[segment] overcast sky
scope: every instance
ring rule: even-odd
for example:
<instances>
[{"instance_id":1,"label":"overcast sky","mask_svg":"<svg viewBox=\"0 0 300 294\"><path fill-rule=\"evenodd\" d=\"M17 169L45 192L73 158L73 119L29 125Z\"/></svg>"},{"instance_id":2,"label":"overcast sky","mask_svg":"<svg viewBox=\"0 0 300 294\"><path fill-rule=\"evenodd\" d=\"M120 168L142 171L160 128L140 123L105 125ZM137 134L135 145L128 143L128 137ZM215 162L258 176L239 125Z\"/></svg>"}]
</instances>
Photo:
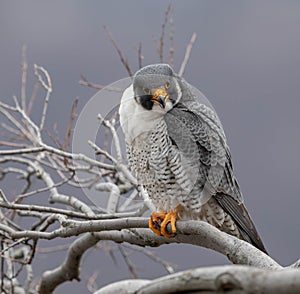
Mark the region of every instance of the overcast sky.
<instances>
[{"instance_id":1,"label":"overcast sky","mask_svg":"<svg viewBox=\"0 0 300 294\"><path fill-rule=\"evenodd\" d=\"M300 143L299 89L300 75L300 1L291 0L241 1L237 0L217 1L213 0L199 1L173 1L175 30L175 70L178 70L184 55L185 47L193 32L197 32L197 42L193 48L190 61L186 69L185 78L204 93L216 109L222 121L232 154L237 177L240 183L247 207L271 256L285 266L300 258L299 245L300 241L299 222L300 197L299 192L300 161L299 157ZM12 95L20 95L20 65L22 44L27 46L29 69L32 73L33 62L46 67L52 77L54 90L51 98L47 126L50 130L56 121L61 131L65 130L69 110L75 97L79 96L79 104L81 110L96 91L78 85L81 73L91 81L106 84L125 78L127 74L103 29L103 25L107 25L130 62L133 72L137 69L137 45L142 41L144 60L144 65L159 62L153 39L159 38L161 26L169 1L55 1L9 1L1 0L0 8L0 99L8 102ZM153 251L179 265L179 269L227 262L224 257L210 251L190 246L165 246ZM99 286L115 279L128 277L124 265L114 266L112 260L100 250L86 255L84 262L88 263L97 256L97 264L85 269L83 280L97 268L100 274L98 280ZM145 270L140 263L141 275L154 277L164 272L152 263ZM75 283L59 288L57 294L78 289ZM56 266L61 261L54 258L50 261L44 261L46 268ZM35 80L30 73L28 89L29 96ZM168 47L164 53L167 61ZM84 281L78 285L84 289ZM36 102L41 103L42 96Z\"/></svg>"}]
</instances>

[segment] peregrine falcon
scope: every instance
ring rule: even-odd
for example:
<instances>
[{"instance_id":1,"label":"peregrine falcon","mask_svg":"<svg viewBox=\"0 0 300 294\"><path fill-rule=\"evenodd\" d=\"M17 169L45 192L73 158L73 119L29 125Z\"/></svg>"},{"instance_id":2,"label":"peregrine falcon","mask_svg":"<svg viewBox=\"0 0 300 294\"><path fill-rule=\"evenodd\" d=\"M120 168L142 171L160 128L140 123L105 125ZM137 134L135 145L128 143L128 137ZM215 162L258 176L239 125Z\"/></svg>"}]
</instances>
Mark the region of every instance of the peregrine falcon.
<instances>
[{"instance_id":1,"label":"peregrine falcon","mask_svg":"<svg viewBox=\"0 0 300 294\"><path fill-rule=\"evenodd\" d=\"M134 76L132 84L123 93L119 110L121 126L125 135L128 161L129 167L141 186L146 192L150 201L157 211L152 213L149 222L149 228L156 234L171 238L176 232L176 220L181 218L205 221L225 232L248 242L265 252L267 252L259 236L252 220L244 204L240 188L235 176L230 152L221 123L215 111L203 94L176 74L168 64L153 64L140 69ZM172 233L168 232L167 226L171 222Z\"/></svg>"}]
</instances>

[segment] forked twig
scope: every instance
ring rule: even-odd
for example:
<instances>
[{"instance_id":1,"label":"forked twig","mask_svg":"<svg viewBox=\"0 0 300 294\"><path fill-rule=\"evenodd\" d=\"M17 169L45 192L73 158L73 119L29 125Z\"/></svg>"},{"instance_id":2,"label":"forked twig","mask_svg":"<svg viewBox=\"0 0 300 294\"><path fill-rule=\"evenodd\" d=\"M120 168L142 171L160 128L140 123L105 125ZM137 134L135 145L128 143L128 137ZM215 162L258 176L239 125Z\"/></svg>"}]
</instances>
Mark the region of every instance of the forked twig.
<instances>
[{"instance_id":1,"label":"forked twig","mask_svg":"<svg viewBox=\"0 0 300 294\"><path fill-rule=\"evenodd\" d=\"M112 122L103 118L99 112L98 117L100 124L102 124L109 129L113 138L114 143L116 151L116 156L117 162L121 163L122 161L122 154L120 142L119 137L115 128L114 123L114 119Z\"/></svg>"},{"instance_id":2,"label":"forked twig","mask_svg":"<svg viewBox=\"0 0 300 294\"><path fill-rule=\"evenodd\" d=\"M39 128L40 132L43 129L45 122L48 106L48 104L51 92L52 92L52 84L50 76L47 70L43 67L39 66L36 64L34 64L34 73L36 77L37 77L39 82L46 91L46 95L43 109L42 114L41 120ZM44 80L39 72L39 71L43 73L45 75L46 81L44 81Z\"/></svg>"}]
</instances>

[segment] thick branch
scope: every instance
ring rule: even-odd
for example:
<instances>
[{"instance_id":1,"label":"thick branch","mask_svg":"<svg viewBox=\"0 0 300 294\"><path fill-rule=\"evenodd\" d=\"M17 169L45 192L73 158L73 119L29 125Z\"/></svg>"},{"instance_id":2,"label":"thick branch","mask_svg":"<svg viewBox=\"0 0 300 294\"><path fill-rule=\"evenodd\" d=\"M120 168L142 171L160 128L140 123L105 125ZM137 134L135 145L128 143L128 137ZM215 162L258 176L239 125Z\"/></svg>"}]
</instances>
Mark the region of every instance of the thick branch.
<instances>
[{"instance_id":1,"label":"thick branch","mask_svg":"<svg viewBox=\"0 0 300 294\"><path fill-rule=\"evenodd\" d=\"M200 221L178 221L177 225L178 233L175 238L168 239L154 235L149 229L141 229L148 227L148 220L144 218L122 218L124 219L88 221L75 221L63 220L61 223L64 227L51 232L27 231L17 231L0 224L0 229L8 233L14 239L24 238L41 239L53 239L59 237L64 238L88 232L98 232L99 239L111 240L118 242L127 242L133 244L145 246L159 246L163 244L174 243L181 243L192 244L205 247L216 251L228 257L230 261L236 264L243 264L255 266L261 268L266 268L277 269L282 267L274 261L274 260L250 244L220 231L207 223ZM127 228L141 228L129 231L123 229Z\"/></svg>"},{"instance_id":2,"label":"thick branch","mask_svg":"<svg viewBox=\"0 0 300 294\"><path fill-rule=\"evenodd\" d=\"M126 242L137 245L154 247L170 243L181 243L192 244L205 247L219 252L227 256L233 263L240 264L244 264L266 269L281 269L281 266L277 264L274 260L248 243L222 232L207 223L200 221L180 221L177 223L178 235L174 238L168 239L154 235L149 229L142 229L142 227L148 227L148 223L147 219L139 218L129 218L127 219L111 220L92 222L83 222L91 230L102 229L103 231L97 233L84 235L72 244L62 265L55 269L44 273L40 286L44 293L50 293L60 284L67 280L79 279L79 263L84 252L93 246L100 240L111 240L119 243ZM140 227L140 229L120 230L126 227ZM73 227L76 222L72 222Z\"/></svg>"},{"instance_id":3,"label":"thick branch","mask_svg":"<svg viewBox=\"0 0 300 294\"><path fill-rule=\"evenodd\" d=\"M191 291L199 293L230 293L259 293L270 294L277 293L294 294L300 292L300 271L295 269L290 269L274 271L269 271L247 266L219 266L215 267L211 267L194 269L181 272L156 279L152 281L142 280L130 280L118 282L107 286L93 293L96 294L110 294L114 293L141 294L167 294L182 292L186 293Z\"/></svg>"},{"instance_id":4,"label":"thick branch","mask_svg":"<svg viewBox=\"0 0 300 294\"><path fill-rule=\"evenodd\" d=\"M65 259L60 266L52 270L44 272L41 281L39 285L39 293L48 294L53 293L54 289L59 285L67 281L71 281L74 279L80 281L79 272L81 258L85 251L92 247L98 242L98 238L97 238L92 234L86 234L73 242L68 251L68 253Z\"/></svg>"},{"instance_id":5,"label":"thick branch","mask_svg":"<svg viewBox=\"0 0 300 294\"><path fill-rule=\"evenodd\" d=\"M97 234L100 239L105 240L112 240L116 242L127 242L135 245L156 247L165 244L173 243L190 244L207 248L218 252L226 256L232 263L237 264L249 265L261 268L272 269L281 269L282 267L270 257L250 244L225 233L207 223L200 221L179 221L177 224L177 230L178 234L174 238L168 239L154 235L149 229L140 229L117 231L104 231Z\"/></svg>"}]
</instances>

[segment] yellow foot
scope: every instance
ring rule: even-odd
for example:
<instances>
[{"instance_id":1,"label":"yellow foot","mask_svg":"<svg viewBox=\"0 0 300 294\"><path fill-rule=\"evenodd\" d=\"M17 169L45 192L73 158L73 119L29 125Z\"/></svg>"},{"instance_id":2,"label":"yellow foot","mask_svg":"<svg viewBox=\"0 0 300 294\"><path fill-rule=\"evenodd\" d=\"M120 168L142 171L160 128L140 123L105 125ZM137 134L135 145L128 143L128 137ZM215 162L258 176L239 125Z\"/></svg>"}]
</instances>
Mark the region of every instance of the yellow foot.
<instances>
[{"instance_id":1,"label":"yellow foot","mask_svg":"<svg viewBox=\"0 0 300 294\"><path fill-rule=\"evenodd\" d=\"M161 236L161 225L163 221L164 220L167 213L163 211L158 211L160 212L152 212L149 221L149 227L156 235Z\"/></svg>"},{"instance_id":2,"label":"yellow foot","mask_svg":"<svg viewBox=\"0 0 300 294\"><path fill-rule=\"evenodd\" d=\"M174 235L176 232L176 219L178 219L178 213L181 208L179 205L175 211L166 212L164 211L157 212L153 212L149 221L149 227L155 234L160 236L162 235L168 238L174 237ZM171 225L172 234L167 233L167 226L170 221Z\"/></svg>"}]
</instances>

